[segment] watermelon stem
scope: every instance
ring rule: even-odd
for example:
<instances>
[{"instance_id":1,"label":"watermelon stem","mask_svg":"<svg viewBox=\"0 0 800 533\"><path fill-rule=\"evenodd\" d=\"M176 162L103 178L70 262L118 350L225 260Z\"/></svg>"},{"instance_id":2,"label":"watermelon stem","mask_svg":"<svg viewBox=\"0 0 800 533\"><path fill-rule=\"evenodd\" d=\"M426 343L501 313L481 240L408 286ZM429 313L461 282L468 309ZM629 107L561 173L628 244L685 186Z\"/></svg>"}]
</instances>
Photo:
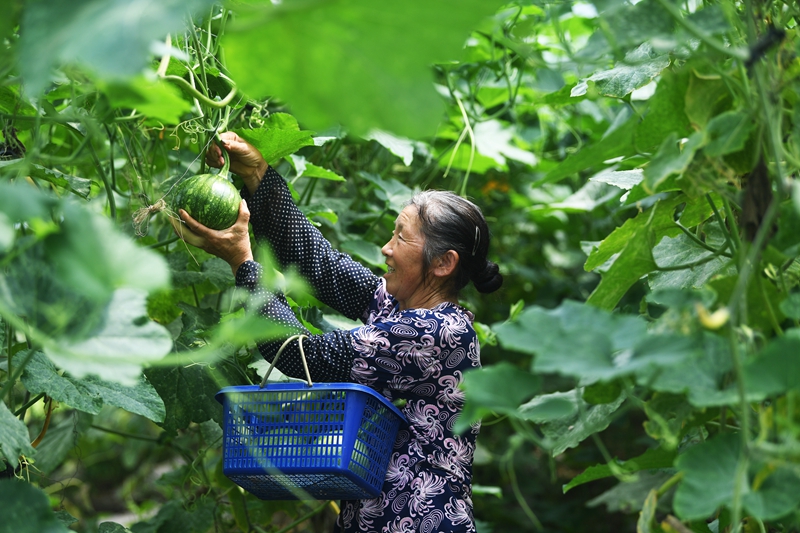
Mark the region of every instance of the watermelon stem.
<instances>
[{"instance_id":1,"label":"watermelon stem","mask_svg":"<svg viewBox=\"0 0 800 533\"><path fill-rule=\"evenodd\" d=\"M223 166L218 174L227 179L228 177L230 165L230 159L229 155L227 151L224 147L221 138L217 132L216 137L216 141L219 146L223 156L224 162Z\"/></svg>"}]
</instances>

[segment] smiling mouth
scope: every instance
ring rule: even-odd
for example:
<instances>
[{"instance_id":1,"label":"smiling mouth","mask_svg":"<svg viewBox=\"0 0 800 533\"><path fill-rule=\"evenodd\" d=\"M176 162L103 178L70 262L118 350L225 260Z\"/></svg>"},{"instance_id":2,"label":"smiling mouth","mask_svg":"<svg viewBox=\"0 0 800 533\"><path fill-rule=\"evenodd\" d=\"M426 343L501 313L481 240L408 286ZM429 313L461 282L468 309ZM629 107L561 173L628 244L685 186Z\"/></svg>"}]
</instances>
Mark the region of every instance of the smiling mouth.
<instances>
[{"instance_id":1,"label":"smiling mouth","mask_svg":"<svg viewBox=\"0 0 800 533\"><path fill-rule=\"evenodd\" d=\"M387 265L387 273L394 273L395 271L396 270L392 267Z\"/></svg>"}]
</instances>

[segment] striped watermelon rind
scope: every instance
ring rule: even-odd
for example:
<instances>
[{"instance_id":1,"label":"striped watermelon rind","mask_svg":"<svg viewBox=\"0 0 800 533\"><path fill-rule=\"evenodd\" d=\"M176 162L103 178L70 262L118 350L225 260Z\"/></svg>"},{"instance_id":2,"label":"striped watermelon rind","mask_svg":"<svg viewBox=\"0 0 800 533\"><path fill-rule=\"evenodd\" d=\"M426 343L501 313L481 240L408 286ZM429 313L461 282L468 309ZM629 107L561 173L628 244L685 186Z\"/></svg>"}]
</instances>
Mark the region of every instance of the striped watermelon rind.
<instances>
[{"instance_id":1,"label":"striped watermelon rind","mask_svg":"<svg viewBox=\"0 0 800 533\"><path fill-rule=\"evenodd\" d=\"M171 203L174 210L183 209L193 218L205 226L217 230L227 229L237 221L241 196L232 182L218 174L200 174L183 179L172 191L173 199Z\"/></svg>"}]
</instances>

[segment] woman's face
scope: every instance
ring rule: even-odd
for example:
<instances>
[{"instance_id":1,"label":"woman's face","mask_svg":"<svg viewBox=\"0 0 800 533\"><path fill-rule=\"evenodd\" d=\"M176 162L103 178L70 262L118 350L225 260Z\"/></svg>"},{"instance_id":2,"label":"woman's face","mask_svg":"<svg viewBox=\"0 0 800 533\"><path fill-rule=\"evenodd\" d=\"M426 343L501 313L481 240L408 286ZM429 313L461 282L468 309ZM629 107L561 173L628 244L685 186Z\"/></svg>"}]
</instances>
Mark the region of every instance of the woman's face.
<instances>
[{"instance_id":1,"label":"woman's face","mask_svg":"<svg viewBox=\"0 0 800 533\"><path fill-rule=\"evenodd\" d=\"M406 206L396 219L394 232L390 241L380 250L386 258L388 269L387 273L383 276L386 281L387 290L399 303L401 309L424 307L429 294L423 283L423 248L425 240L419 226L419 219L417 209L414 205Z\"/></svg>"}]
</instances>

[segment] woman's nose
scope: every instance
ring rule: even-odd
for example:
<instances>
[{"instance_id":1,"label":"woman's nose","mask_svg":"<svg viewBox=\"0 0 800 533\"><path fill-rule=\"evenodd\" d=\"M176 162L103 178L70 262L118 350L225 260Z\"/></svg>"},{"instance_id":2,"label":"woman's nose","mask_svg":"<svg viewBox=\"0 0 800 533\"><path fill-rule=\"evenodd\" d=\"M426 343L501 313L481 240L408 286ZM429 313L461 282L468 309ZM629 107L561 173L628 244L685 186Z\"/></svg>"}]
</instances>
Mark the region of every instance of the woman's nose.
<instances>
[{"instance_id":1,"label":"woman's nose","mask_svg":"<svg viewBox=\"0 0 800 533\"><path fill-rule=\"evenodd\" d=\"M391 241L388 241L381 249L382 256L383 255L388 257L390 251L390 247Z\"/></svg>"}]
</instances>

